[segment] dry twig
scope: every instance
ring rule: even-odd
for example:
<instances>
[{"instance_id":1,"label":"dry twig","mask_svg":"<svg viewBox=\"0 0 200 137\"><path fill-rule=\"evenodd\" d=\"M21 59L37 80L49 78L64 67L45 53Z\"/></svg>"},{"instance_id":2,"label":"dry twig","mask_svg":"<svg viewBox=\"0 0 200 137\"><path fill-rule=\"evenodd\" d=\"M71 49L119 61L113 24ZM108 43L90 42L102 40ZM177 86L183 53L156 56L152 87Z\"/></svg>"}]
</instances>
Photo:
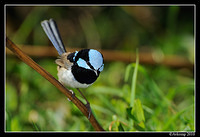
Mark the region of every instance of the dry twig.
<instances>
[{"instance_id":1,"label":"dry twig","mask_svg":"<svg viewBox=\"0 0 200 137\"><path fill-rule=\"evenodd\" d=\"M35 62L27 55L22 51L10 40L6 37L6 45L8 49L9 49L16 55L24 62L39 73L41 75L56 87L72 101L87 118L88 116L88 114L86 106L79 100L76 96L72 97L72 93L66 88L57 80L49 73ZM92 113L89 120L93 127L96 131L104 131L104 130L101 126L97 121L93 115Z\"/></svg>"}]
</instances>

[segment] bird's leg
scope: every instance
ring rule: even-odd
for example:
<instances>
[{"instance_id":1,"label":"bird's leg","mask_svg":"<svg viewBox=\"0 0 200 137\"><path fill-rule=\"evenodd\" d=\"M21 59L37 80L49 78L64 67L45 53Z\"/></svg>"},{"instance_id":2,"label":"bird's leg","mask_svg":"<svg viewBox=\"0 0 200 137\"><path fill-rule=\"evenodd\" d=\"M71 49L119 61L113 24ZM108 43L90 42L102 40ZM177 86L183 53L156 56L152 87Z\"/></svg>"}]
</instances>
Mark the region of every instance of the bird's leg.
<instances>
[{"instance_id":1,"label":"bird's leg","mask_svg":"<svg viewBox=\"0 0 200 137\"><path fill-rule=\"evenodd\" d=\"M78 88L77 89L84 99L86 100L87 104L85 105L89 114L88 117L88 119L90 119L91 111L90 103L89 102Z\"/></svg>"},{"instance_id":2,"label":"bird's leg","mask_svg":"<svg viewBox=\"0 0 200 137\"><path fill-rule=\"evenodd\" d=\"M72 98L76 97L75 96L75 93L71 90L69 90L72 94ZM68 101L72 101L68 98L67 97Z\"/></svg>"},{"instance_id":3,"label":"bird's leg","mask_svg":"<svg viewBox=\"0 0 200 137\"><path fill-rule=\"evenodd\" d=\"M75 92L74 94L73 90L69 90L72 94L72 98L76 97L75 96ZM58 72L59 70L61 67L62 66L57 66ZM63 85L65 84L63 82L59 80L59 82ZM67 99L68 101L72 101L68 98Z\"/></svg>"}]
</instances>

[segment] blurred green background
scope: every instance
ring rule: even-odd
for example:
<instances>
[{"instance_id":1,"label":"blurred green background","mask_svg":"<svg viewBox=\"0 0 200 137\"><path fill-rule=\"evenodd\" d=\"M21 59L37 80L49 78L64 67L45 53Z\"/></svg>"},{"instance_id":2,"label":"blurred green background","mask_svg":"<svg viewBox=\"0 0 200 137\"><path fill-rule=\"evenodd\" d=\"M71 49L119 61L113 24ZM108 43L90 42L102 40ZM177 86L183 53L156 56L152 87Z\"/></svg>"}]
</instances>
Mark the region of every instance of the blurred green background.
<instances>
[{"instance_id":1,"label":"blurred green background","mask_svg":"<svg viewBox=\"0 0 200 137\"><path fill-rule=\"evenodd\" d=\"M66 47L73 48L90 48L124 52L130 52L135 54L136 50L145 53L159 53L160 58L166 55L174 55L186 58L192 64L194 64L194 6L92 6L14 6L6 5L6 34L15 44L32 46L33 48L39 46L45 46L52 47L52 45L43 31L40 22L46 19L52 18L56 21L64 43ZM81 89L90 102L92 110L95 116L104 129L108 131L195 131L195 108L194 73L193 69L185 68L172 68L166 65L155 64L151 65L138 62L108 61L105 57L105 66L103 71L95 83L86 89ZM6 76L5 105L6 131L93 131L93 128L85 116L56 88L45 79L15 56L6 53ZM56 57L40 57L34 56L32 59L57 78L57 71L55 61ZM75 95L84 102L84 100L74 88ZM176 58L171 59L176 61Z\"/></svg>"}]
</instances>

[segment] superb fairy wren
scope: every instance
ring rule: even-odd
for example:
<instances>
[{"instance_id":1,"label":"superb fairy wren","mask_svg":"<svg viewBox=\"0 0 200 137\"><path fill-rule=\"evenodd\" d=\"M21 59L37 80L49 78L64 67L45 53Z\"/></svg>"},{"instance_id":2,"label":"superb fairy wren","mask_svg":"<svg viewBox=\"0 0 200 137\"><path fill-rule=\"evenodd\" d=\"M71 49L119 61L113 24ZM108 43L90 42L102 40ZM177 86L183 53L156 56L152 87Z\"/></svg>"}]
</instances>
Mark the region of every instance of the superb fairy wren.
<instances>
[{"instance_id":1,"label":"superb fairy wren","mask_svg":"<svg viewBox=\"0 0 200 137\"><path fill-rule=\"evenodd\" d=\"M88 108L89 114L88 119L90 116L91 111L89 103L87 100L78 88L86 88L94 83L99 76L100 72L102 71L104 67L103 58L102 54L98 51L93 49L84 49L79 51L71 52L67 52L65 48L59 33L56 23L53 19L49 19L51 20L45 20L41 22L41 24L46 34L58 52L59 56L60 54L59 59L56 59L57 68L58 72L58 78L61 83L65 85L70 87L75 88L79 91L86 101L87 102L86 107Z\"/></svg>"}]
</instances>

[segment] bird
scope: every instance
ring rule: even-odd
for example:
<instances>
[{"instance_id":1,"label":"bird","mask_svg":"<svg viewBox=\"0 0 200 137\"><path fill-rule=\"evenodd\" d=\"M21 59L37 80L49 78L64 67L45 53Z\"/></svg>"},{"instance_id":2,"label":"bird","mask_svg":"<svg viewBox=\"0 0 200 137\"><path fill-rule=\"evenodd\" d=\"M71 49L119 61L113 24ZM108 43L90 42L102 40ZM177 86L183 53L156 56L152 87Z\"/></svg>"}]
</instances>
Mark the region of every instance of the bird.
<instances>
[{"instance_id":1,"label":"bird","mask_svg":"<svg viewBox=\"0 0 200 137\"><path fill-rule=\"evenodd\" d=\"M104 68L104 64L103 55L98 51L94 49L83 49L79 51L71 52L66 51L65 47L61 38L56 22L52 18L48 20L43 20L41 23L42 28L57 51L59 55L58 59L55 60L55 62L58 66L57 67L58 74L57 72L58 80L58 81L64 85L72 88L76 88L87 102L86 106L89 112L88 119L90 118L91 112L90 104L89 102L82 93L79 88L86 88L92 85L97 79ZM74 98L75 94L72 90L70 90L72 94Z\"/></svg>"}]
</instances>

